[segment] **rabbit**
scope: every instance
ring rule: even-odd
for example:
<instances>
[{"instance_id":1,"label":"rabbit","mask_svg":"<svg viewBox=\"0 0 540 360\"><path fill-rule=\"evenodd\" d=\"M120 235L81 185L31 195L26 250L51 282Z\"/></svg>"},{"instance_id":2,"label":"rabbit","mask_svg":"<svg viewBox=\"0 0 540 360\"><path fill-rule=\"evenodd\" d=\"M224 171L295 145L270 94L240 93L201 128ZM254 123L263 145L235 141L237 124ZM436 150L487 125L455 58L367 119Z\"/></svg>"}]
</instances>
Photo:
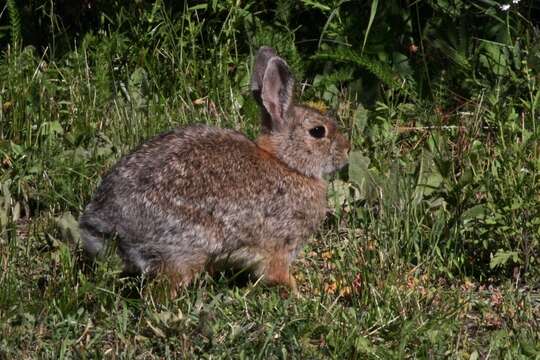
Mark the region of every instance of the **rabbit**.
<instances>
[{"instance_id":1,"label":"rabbit","mask_svg":"<svg viewBox=\"0 0 540 360\"><path fill-rule=\"evenodd\" d=\"M103 253L107 238L117 238L117 250L128 272L168 276L174 286L188 285L197 274L216 268L246 268L269 285L283 285L297 292L296 282L290 271L290 266L301 248L324 220L327 208L325 175L336 171L346 165L351 143L339 132L335 121L317 110L293 102L293 77L287 63L271 48L262 46L257 53L252 74L251 91L262 111L261 133L254 142L238 131L199 125L182 127L163 133L144 143L120 160L104 177L94 196L80 217L81 240L86 251L93 257Z\"/></svg>"}]
</instances>

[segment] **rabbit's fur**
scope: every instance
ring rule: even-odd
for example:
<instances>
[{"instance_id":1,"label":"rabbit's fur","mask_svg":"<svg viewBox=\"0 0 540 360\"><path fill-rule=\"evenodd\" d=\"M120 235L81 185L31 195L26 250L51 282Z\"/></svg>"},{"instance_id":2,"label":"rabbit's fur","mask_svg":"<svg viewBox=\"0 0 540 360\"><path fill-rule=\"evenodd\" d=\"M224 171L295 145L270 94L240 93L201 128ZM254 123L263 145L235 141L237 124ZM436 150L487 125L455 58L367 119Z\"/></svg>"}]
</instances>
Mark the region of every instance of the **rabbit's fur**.
<instances>
[{"instance_id":1,"label":"rabbit's fur","mask_svg":"<svg viewBox=\"0 0 540 360\"><path fill-rule=\"evenodd\" d=\"M293 78L286 63L271 48L263 47L258 52L254 66L251 89L262 110L262 133L254 142L237 131L202 126L183 127L158 135L121 159L105 177L79 220L84 248L92 255L102 252L105 238L116 236L118 240L118 251L126 266L126 271L169 275L175 285L186 284L198 273L219 266L249 267L269 284L283 284L295 289L295 282L288 269L302 245L326 217L326 183L322 176L345 166L350 143L339 133L333 120L314 109L293 104Z\"/></svg>"}]
</instances>

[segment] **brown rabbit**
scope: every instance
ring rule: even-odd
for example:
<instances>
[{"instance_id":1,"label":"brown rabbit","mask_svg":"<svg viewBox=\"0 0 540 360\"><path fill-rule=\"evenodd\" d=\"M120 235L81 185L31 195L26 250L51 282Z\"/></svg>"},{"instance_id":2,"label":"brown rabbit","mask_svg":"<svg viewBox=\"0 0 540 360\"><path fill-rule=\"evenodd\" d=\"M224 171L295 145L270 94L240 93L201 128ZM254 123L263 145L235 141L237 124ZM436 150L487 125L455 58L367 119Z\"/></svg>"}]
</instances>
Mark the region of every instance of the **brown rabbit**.
<instances>
[{"instance_id":1,"label":"brown rabbit","mask_svg":"<svg viewBox=\"0 0 540 360\"><path fill-rule=\"evenodd\" d=\"M268 284L282 284L297 289L289 268L304 242L318 229L326 214L326 183L322 176L343 167L346 163L350 144L338 131L335 121L314 109L293 104L293 79L288 66L271 48L262 47L256 57L251 85L254 96L262 108L262 133L254 142L237 131L198 125L179 128L162 134L148 141L121 159L105 177L79 220L85 249L92 255L101 253L105 238L116 236L118 240L118 251L128 271L154 274L162 272L170 276L175 285L186 284L198 273L216 266L232 266L250 269Z\"/></svg>"}]
</instances>

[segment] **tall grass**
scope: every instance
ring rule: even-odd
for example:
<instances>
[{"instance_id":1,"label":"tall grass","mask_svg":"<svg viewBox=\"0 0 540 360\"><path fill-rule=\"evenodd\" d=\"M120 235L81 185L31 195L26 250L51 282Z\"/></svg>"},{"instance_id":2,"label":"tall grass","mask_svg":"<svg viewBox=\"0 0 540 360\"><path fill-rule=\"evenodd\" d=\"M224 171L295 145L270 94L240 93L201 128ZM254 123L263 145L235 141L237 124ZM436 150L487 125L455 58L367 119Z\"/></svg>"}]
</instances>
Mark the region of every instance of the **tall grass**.
<instances>
[{"instance_id":1,"label":"tall grass","mask_svg":"<svg viewBox=\"0 0 540 360\"><path fill-rule=\"evenodd\" d=\"M389 11L382 2L373 2L369 33L357 40L342 37L352 24L344 20L348 2L302 2L309 16L318 11L327 16L319 56L303 51L301 39L295 39L295 8L281 1L276 13L261 11L254 2L184 3L181 10L161 0L145 6L118 7L115 14L108 13L95 32L86 33L68 48L5 47L0 64L0 358L138 357L143 358L392 358L415 357L497 358L538 357L540 307L538 261L540 217L538 122L538 77L526 61L513 81L479 84L477 93L459 101L448 90L464 70L452 68L450 81L433 69L430 96L422 96L421 77L399 72L396 64L384 63L372 49L379 35L378 18ZM162 279L120 278L120 260L112 254L94 263L86 263L78 243L77 219L103 174L119 157L149 137L172 127L199 122L241 130L253 138L258 130L258 107L250 98L249 79L253 53L262 44L275 46L296 71L300 83L298 96L336 109L338 120L354 145L349 168L330 180L330 209L326 224L305 249L295 268L303 298L293 299L278 289L266 289L255 281L244 284L229 274L204 276L174 299L166 298ZM511 48L517 61L536 52L532 41ZM351 50L330 51L332 35L337 45L350 40ZM468 83L481 83L485 72L476 77L459 78ZM371 92L362 106L360 88Z\"/></svg>"}]
</instances>

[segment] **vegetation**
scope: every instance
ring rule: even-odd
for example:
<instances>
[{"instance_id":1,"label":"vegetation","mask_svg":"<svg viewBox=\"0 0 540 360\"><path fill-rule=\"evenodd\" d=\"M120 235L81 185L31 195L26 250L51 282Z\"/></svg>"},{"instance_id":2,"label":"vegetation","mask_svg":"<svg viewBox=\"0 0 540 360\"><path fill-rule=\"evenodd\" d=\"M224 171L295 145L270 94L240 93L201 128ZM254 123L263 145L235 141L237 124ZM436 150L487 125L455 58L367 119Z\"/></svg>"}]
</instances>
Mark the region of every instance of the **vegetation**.
<instances>
[{"instance_id":1,"label":"vegetation","mask_svg":"<svg viewBox=\"0 0 540 360\"><path fill-rule=\"evenodd\" d=\"M534 1L373 0L364 2L346 0L258 1L120 1L83 0L66 2L7 0L0 8L0 312L0 358L404 358L540 358L540 42L539 35L540 6ZM105 171L123 154L160 131L184 124L203 123L238 129L253 137L258 131L258 110L249 93L249 78L253 55L260 45L272 45L288 61L301 82L297 95L324 110L332 109L354 145L348 169L332 178L329 193L331 210L324 228L306 247L294 269L303 298L296 299L277 289L267 289L256 281L239 282L236 275L204 276L174 299L167 299L164 279L122 278L120 261L112 254L92 264L86 261L78 244L77 219Z\"/></svg>"}]
</instances>

